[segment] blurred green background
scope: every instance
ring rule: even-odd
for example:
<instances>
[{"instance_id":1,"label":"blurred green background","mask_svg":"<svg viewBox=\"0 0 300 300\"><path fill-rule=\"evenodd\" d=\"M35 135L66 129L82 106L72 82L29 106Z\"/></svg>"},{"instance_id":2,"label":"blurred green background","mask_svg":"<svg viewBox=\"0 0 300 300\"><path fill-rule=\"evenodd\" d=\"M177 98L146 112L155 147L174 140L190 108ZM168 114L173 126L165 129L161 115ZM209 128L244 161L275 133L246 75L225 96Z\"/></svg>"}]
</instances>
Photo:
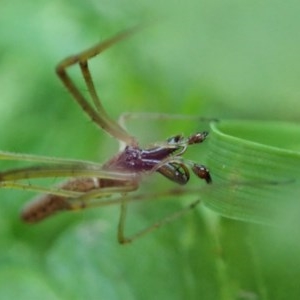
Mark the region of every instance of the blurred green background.
<instances>
[{"instance_id":1,"label":"blurred green background","mask_svg":"<svg viewBox=\"0 0 300 300\"><path fill-rule=\"evenodd\" d=\"M117 143L96 128L75 104L54 74L54 67L60 60L133 25L150 20L154 24L90 62L97 88L109 113L116 119L124 111L194 114L223 119L275 120L299 121L300 35L300 3L296 1L206 1L187 0L183 4L176 1L100 1L14 1L2 0L0 16L0 126L1 130L0 149L6 151L103 161L117 148ZM280 228L272 228L223 219L217 220L215 216L200 209L126 247L118 246L115 236L119 209L114 207L61 215L35 226L23 225L18 218L18 211L32 195L26 192L3 190L0 194L0 299L142 299L300 299L299 235L296 229L289 234ZM158 218L182 207L178 200L139 206L130 211L131 226L135 231ZM135 133L144 141L155 141L190 129L175 121L166 127L142 121ZM79 80L79 74L74 67L73 75Z\"/></svg>"}]
</instances>

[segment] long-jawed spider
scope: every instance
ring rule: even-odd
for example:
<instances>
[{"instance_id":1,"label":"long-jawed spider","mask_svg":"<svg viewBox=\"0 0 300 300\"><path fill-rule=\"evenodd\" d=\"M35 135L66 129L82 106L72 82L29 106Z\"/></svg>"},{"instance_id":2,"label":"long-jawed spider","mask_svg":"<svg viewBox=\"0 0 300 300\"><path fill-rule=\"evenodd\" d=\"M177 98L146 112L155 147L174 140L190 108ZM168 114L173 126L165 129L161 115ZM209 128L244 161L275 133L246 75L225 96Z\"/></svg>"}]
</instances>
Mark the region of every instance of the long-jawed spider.
<instances>
[{"instance_id":1,"label":"long-jawed spider","mask_svg":"<svg viewBox=\"0 0 300 300\"><path fill-rule=\"evenodd\" d=\"M124 149L102 165L93 162L63 159L5 152L0 152L0 159L28 161L41 163L38 165L5 171L0 173L0 187L30 190L43 193L43 195L36 198L27 205L22 212L21 216L24 221L30 223L36 223L60 211L81 209L89 207L111 205L117 203L121 205L121 210L118 228L118 241L123 244L130 242L165 223L169 222L197 205L199 201L198 199L181 211L176 213L129 237L125 237L124 230L127 203L131 201L143 200L144 196L132 195L128 194L138 189L143 175L157 172L179 185L185 185L190 179L190 169L198 178L203 179L208 183L212 182L208 169L204 166L185 159L182 156L190 145L202 143L208 135L206 131L193 134L187 138L182 135L176 135L164 141L144 149L140 147L136 139L128 133L121 125L110 118L105 111L97 94L88 65L88 60L99 54L114 44L119 42L135 32L136 28L122 32L76 55L71 56L60 62L56 68L56 73L76 101L94 123L116 139L125 144ZM78 88L68 74L67 69L78 63L92 101L92 105ZM45 178L48 177L69 177L72 178L55 187L47 188L20 181L35 178ZM109 199L109 196L119 194L117 198Z\"/></svg>"}]
</instances>

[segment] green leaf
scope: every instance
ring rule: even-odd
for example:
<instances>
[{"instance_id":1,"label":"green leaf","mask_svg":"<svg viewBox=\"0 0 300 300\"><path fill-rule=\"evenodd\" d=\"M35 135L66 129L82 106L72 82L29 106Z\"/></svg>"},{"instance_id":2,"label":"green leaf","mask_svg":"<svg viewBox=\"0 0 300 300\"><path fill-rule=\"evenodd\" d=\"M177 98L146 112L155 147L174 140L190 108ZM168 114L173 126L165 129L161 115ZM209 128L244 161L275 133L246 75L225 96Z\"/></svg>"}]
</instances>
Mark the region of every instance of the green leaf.
<instances>
[{"instance_id":1,"label":"green leaf","mask_svg":"<svg viewBox=\"0 0 300 300\"><path fill-rule=\"evenodd\" d=\"M300 202L299 195L300 187L299 183L300 177L300 125L292 123L252 121L222 121L212 124L209 145L207 163L211 169L214 183L211 187L206 205L222 215L232 218L247 221L278 224L283 221L299 220L300 214Z\"/></svg>"}]
</instances>

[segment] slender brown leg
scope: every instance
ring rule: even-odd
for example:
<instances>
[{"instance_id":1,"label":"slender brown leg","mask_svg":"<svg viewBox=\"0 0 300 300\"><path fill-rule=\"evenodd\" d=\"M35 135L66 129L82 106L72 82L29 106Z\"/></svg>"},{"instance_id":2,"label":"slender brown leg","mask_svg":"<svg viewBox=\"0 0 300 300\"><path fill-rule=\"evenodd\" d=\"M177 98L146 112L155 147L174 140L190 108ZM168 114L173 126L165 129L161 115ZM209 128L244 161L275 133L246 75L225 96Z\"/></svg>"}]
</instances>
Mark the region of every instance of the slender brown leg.
<instances>
[{"instance_id":1,"label":"slender brown leg","mask_svg":"<svg viewBox=\"0 0 300 300\"><path fill-rule=\"evenodd\" d=\"M101 103L101 101L97 92L95 88L91 74L89 70L88 63L86 60L85 62L81 62L79 63L81 70L83 76L89 92L93 101L94 104L99 114L105 114L105 111Z\"/></svg>"},{"instance_id":2,"label":"slender brown leg","mask_svg":"<svg viewBox=\"0 0 300 300\"><path fill-rule=\"evenodd\" d=\"M125 123L129 120L136 119L140 119L145 120L143 119L152 120L158 120L162 121L167 120L183 120L201 122L207 123L212 122L218 122L219 120L215 118L203 117L195 115L170 114L164 113L157 113L133 112L124 112L126 113L122 113L119 117L118 122L122 127L125 127Z\"/></svg>"},{"instance_id":3,"label":"slender brown leg","mask_svg":"<svg viewBox=\"0 0 300 300\"><path fill-rule=\"evenodd\" d=\"M135 139L131 136L116 122L109 117L102 106L99 97L98 97L88 68L87 61L93 57L99 54L114 44L126 38L138 30L138 26L128 30L124 31L111 38L88 49L78 54L69 57L60 62L56 68L56 73L62 81L65 86L77 102L96 124L111 135L129 145L136 145L137 143ZM96 109L90 104L71 79L67 72L67 68L75 64L79 64L86 84Z\"/></svg>"},{"instance_id":4,"label":"slender brown leg","mask_svg":"<svg viewBox=\"0 0 300 300\"><path fill-rule=\"evenodd\" d=\"M193 209L201 202L198 198L197 200L191 203L187 206L182 209L182 210L175 212L172 214L162 219L147 227L128 237L125 237L125 225L127 208L127 204L126 202L122 202L121 206L121 210L118 227L118 242L121 244L125 244L130 243L139 238L157 229L158 229L164 225L172 222L179 218Z\"/></svg>"}]
</instances>

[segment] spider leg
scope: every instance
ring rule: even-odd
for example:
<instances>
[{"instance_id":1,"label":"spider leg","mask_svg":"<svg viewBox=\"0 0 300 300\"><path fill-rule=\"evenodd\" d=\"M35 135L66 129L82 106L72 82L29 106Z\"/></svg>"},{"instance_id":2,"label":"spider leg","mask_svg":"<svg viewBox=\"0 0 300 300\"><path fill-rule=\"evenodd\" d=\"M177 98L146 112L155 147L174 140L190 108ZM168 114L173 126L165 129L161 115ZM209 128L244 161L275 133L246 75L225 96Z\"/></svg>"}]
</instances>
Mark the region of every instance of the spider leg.
<instances>
[{"instance_id":1,"label":"spider leg","mask_svg":"<svg viewBox=\"0 0 300 300\"><path fill-rule=\"evenodd\" d=\"M39 155L35 155L20 153L16 153L5 151L0 151L0 160L9 160L26 162L43 163L51 164L70 165L76 165L82 164L88 166L99 167L103 166L101 164L91 161L74 159L62 158L46 156Z\"/></svg>"},{"instance_id":2,"label":"spider leg","mask_svg":"<svg viewBox=\"0 0 300 300\"><path fill-rule=\"evenodd\" d=\"M141 230L127 237L125 233L125 228L127 217L127 205L132 202L151 201L155 199L165 199L166 196L178 196L186 194L184 190L178 188L163 192L144 194L129 195L125 193L135 190L138 186L133 185L128 187L127 191L123 190L124 195L113 199L101 198L99 197L103 196L103 192L95 190L73 199L68 199L69 205L71 205L73 210L78 209L97 207L101 207L110 205L121 204L120 216L119 217L117 239L120 244L127 244L165 225L174 221L195 208L200 202L199 198L182 209L171 214L161 219ZM122 189L116 187L111 190L107 189L106 192L122 192ZM195 190L191 190L187 193L198 194L200 189Z\"/></svg>"},{"instance_id":3,"label":"spider leg","mask_svg":"<svg viewBox=\"0 0 300 300\"><path fill-rule=\"evenodd\" d=\"M133 112L123 112L119 117L118 122L124 129L126 124L127 120L140 119L155 120L159 120L163 121L168 120L182 120L204 122L218 122L219 120L215 118L203 117L196 115L171 114L165 113L159 113L153 112L155 113Z\"/></svg>"},{"instance_id":4,"label":"spider leg","mask_svg":"<svg viewBox=\"0 0 300 300\"><path fill-rule=\"evenodd\" d=\"M35 178L63 177L89 177L104 178L114 180L128 180L136 178L134 174L127 173L114 171L104 170L101 168L91 168L90 166L80 165L59 165L53 164L55 165L42 165L26 167L17 169L13 169L1 172L0 173L0 183L9 181L16 182L14 181L25 179L25 180Z\"/></svg>"},{"instance_id":5,"label":"spider leg","mask_svg":"<svg viewBox=\"0 0 300 300\"><path fill-rule=\"evenodd\" d=\"M126 186L116 186L112 187L95 189L85 193L80 196L72 198L64 198L64 202L60 208L62 210L79 210L87 208L108 206L117 204L121 205L120 215L119 217L117 239L120 244L127 244L165 225L174 221L195 208L200 202L199 198L184 208L169 215L161 219L141 230L127 237L125 233L125 228L127 213L127 205L132 202L151 201L154 199L164 198L167 196L179 196L186 193L180 189L176 189L158 193L130 195L126 194L135 190L139 187L136 182L132 181L133 182L127 182ZM117 193L121 193L121 196L111 199L106 197ZM194 194L194 190L189 191ZM200 191L198 189L196 193Z\"/></svg>"},{"instance_id":6,"label":"spider leg","mask_svg":"<svg viewBox=\"0 0 300 300\"><path fill-rule=\"evenodd\" d=\"M139 26L134 28L124 31L105 41L97 44L94 46L78 54L69 57L60 62L56 68L56 73L62 81L65 86L80 106L98 126L114 137L124 142L128 145L136 145L137 143L134 138L127 133L119 124L109 117L101 104L100 98L97 95L88 66L87 61L105 50L116 43L126 38L138 30ZM71 65L79 64L86 84L94 105L95 105L96 109L91 105L75 84L67 72L67 70Z\"/></svg>"},{"instance_id":7,"label":"spider leg","mask_svg":"<svg viewBox=\"0 0 300 300\"><path fill-rule=\"evenodd\" d=\"M161 219L147 227L127 237L125 235L125 227L127 211L127 202L122 202L121 205L121 209L118 227L118 242L121 244L125 244L130 243L139 238L165 225L174 221L179 218L193 209L201 202L198 198L196 201L194 201L187 206L182 209L171 214Z\"/></svg>"}]
</instances>

